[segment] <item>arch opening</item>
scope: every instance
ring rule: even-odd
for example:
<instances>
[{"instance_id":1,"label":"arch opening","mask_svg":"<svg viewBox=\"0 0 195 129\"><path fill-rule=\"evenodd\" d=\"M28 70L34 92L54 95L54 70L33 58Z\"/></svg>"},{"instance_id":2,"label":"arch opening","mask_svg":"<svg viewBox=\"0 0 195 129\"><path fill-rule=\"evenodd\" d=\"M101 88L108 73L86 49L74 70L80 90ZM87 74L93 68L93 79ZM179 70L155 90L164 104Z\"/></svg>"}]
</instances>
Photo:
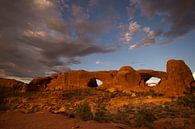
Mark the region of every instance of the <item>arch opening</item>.
<instances>
[{"instance_id":1,"label":"arch opening","mask_svg":"<svg viewBox=\"0 0 195 129\"><path fill-rule=\"evenodd\" d=\"M152 77L146 81L146 85L149 86L154 86L158 85L161 81L161 79L156 77Z\"/></svg>"},{"instance_id":2,"label":"arch opening","mask_svg":"<svg viewBox=\"0 0 195 129\"><path fill-rule=\"evenodd\" d=\"M89 87L93 87L91 88L96 87L97 87L103 84L104 83L100 80L95 78L91 78L88 83L87 86Z\"/></svg>"}]
</instances>

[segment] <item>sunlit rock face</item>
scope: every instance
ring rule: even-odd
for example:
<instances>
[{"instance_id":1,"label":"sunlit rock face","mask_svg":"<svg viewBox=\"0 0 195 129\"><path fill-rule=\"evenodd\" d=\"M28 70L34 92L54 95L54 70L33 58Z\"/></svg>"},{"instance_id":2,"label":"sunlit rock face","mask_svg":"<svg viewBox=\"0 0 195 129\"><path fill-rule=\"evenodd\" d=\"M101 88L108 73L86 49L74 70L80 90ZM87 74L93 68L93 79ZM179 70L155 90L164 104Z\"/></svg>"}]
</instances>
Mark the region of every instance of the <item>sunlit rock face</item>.
<instances>
[{"instance_id":1,"label":"sunlit rock face","mask_svg":"<svg viewBox=\"0 0 195 129\"><path fill-rule=\"evenodd\" d=\"M107 89L111 88L115 88L120 91L133 91L137 92L142 91L154 90L157 92L170 96L178 96L183 95L185 88L190 86L192 81L194 80L192 74L192 73L189 68L185 63L184 61L178 60L169 60L167 63L167 71L165 72L161 71L149 70L134 70L132 67L128 66L124 66L119 69L120 70L102 71L90 72L83 70L65 71L67 72L56 74L54 74L48 77L35 79L30 82L29 86L33 86L37 87L41 89L54 90L67 90L85 88L93 88L98 87ZM154 77L159 79L158 84L155 85L157 86L148 86L147 81ZM97 80L101 81L101 85L98 85L99 82Z\"/></svg>"},{"instance_id":2,"label":"sunlit rock face","mask_svg":"<svg viewBox=\"0 0 195 129\"><path fill-rule=\"evenodd\" d=\"M117 85L122 88L125 89L135 89L138 85L139 87L139 83L141 79L140 75L136 73L136 72L132 67L128 66L124 66L120 68L116 75L114 79L115 83L115 85Z\"/></svg>"},{"instance_id":3,"label":"sunlit rock face","mask_svg":"<svg viewBox=\"0 0 195 129\"><path fill-rule=\"evenodd\" d=\"M189 86L189 83L194 80L192 74L191 70L190 69L185 63L184 61L180 60L169 60L167 63L167 68L168 80L171 80L172 83L178 85L180 85L180 83L185 86Z\"/></svg>"},{"instance_id":4,"label":"sunlit rock face","mask_svg":"<svg viewBox=\"0 0 195 129\"><path fill-rule=\"evenodd\" d=\"M194 80L190 68L186 65L184 61L180 60L169 60L167 63L167 80L163 81L162 82L159 87L158 91L160 91L166 93L168 95L183 95L185 88L190 87L190 83Z\"/></svg>"},{"instance_id":5,"label":"sunlit rock face","mask_svg":"<svg viewBox=\"0 0 195 129\"><path fill-rule=\"evenodd\" d=\"M47 89L51 90L56 89L60 90L61 89L66 89L68 90L73 89L86 88L90 88L97 87L98 85L96 79L101 81L102 82L101 87L106 87L113 86L114 84L114 77L116 76L117 72L118 71L104 71L90 72L82 70L77 70L73 71L68 71L61 74L57 74L56 78L51 80L51 82L47 85Z\"/></svg>"}]
</instances>

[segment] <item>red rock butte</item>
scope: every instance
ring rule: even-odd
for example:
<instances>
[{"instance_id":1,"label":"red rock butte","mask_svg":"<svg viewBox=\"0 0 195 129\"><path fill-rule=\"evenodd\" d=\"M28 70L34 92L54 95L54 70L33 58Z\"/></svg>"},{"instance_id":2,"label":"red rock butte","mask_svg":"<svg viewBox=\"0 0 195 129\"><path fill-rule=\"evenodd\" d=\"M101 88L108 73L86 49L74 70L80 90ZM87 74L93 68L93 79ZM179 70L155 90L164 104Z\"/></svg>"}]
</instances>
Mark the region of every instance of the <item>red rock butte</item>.
<instances>
[{"instance_id":1,"label":"red rock butte","mask_svg":"<svg viewBox=\"0 0 195 129\"><path fill-rule=\"evenodd\" d=\"M24 86L28 90L68 90L86 88L92 88L96 87L100 88L117 90L124 92L142 92L147 91L151 89L159 93L169 96L182 96L186 88L190 87L194 80L190 68L186 65L184 61L180 60L169 60L167 63L166 72L161 71L149 70L135 70L129 66L123 66L119 70L103 71L98 71L90 72L83 70L78 70L66 71L63 73L59 73L46 77L39 77L34 79L28 84ZM146 81L152 77L156 77L161 79L157 85L152 87L147 85ZM96 79L100 80L104 83L99 86L97 84ZM0 87L3 82L5 87L5 83L0 78ZM13 83L12 86L17 87ZM18 88L21 89L26 89L24 88Z\"/></svg>"}]
</instances>

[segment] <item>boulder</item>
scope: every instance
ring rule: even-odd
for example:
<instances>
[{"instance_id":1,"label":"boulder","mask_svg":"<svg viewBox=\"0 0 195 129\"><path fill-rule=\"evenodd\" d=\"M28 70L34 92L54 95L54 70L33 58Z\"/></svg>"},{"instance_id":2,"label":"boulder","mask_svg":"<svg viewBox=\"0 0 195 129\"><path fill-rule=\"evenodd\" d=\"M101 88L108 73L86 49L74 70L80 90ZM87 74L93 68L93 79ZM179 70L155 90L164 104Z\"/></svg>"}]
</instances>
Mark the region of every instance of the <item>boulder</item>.
<instances>
[{"instance_id":1,"label":"boulder","mask_svg":"<svg viewBox=\"0 0 195 129\"><path fill-rule=\"evenodd\" d=\"M121 67L119 71L117 73L115 77L115 84L120 86L120 87L122 86L124 88L129 88L133 89L138 86L141 79L141 76L137 73L136 72L132 67L128 66L124 66L122 67Z\"/></svg>"},{"instance_id":2,"label":"boulder","mask_svg":"<svg viewBox=\"0 0 195 129\"><path fill-rule=\"evenodd\" d=\"M28 90L31 91L35 91L42 90L46 89L47 85L48 84L49 84L52 79L52 77L39 77L34 79L29 83L28 88Z\"/></svg>"},{"instance_id":3,"label":"boulder","mask_svg":"<svg viewBox=\"0 0 195 129\"><path fill-rule=\"evenodd\" d=\"M119 70L119 72L123 71L127 71L132 72L130 71L135 71L132 67L128 66L122 66Z\"/></svg>"},{"instance_id":4,"label":"boulder","mask_svg":"<svg viewBox=\"0 0 195 129\"><path fill-rule=\"evenodd\" d=\"M180 60L169 60L167 63L167 80L161 82L161 83L157 89L159 91L160 91L169 96L179 96L184 95L184 92L187 87L190 87L190 83L194 80L190 68L186 65L184 61Z\"/></svg>"},{"instance_id":5,"label":"boulder","mask_svg":"<svg viewBox=\"0 0 195 129\"><path fill-rule=\"evenodd\" d=\"M185 63L183 60L169 60L167 63L167 70L168 80L170 80L170 82L168 83L172 84L170 83L177 85L184 85L185 87L189 87L190 83L194 80L192 74L191 70L190 69Z\"/></svg>"}]
</instances>

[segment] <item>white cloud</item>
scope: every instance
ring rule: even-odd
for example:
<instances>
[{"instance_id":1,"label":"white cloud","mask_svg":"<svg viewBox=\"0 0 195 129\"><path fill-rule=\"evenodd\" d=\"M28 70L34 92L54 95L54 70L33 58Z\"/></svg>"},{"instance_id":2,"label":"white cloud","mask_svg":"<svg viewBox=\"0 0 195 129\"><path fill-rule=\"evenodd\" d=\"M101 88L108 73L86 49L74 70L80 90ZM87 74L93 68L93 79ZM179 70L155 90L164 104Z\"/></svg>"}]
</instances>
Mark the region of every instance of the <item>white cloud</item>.
<instances>
[{"instance_id":1,"label":"white cloud","mask_svg":"<svg viewBox=\"0 0 195 129\"><path fill-rule=\"evenodd\" d=\"M143 32L148 33L150 32L150 27L143 27L142 31L143 29Z\"/></svg>"},{"instance_id":2,"label":"white cloud","mask_svg":"<svg viewBox=\"0 0 195 129\"><path fill-rule=\"evenodd\" d=\"M126 44L132 39L132 34L128 32L126 33L125 33L121 39L125 45Z\"/></svg>"},{"instance_id":3,"label":"white cloud","mask_svg":"<svg viewBox=\"0 0 195 129\"><path fill-rule=\"evenodd\" d=\"M110 62L105 62L98 60L94 63L97 65L103 65L107 67L113 66L112 65L112 63Z\"/></svg>"},{"instance_id":4,"label":"white cloud","mask_svg":"<svg viewBox=\"0 0 195 129\"><path fill-rule=\"evenodd\" d=\"M53 3L51 1L47 0L36 0L34 1L37 6L39 6L39 8L44 9L48 7L53 6Z\"/></svg>"},{"instance_id":5,"label":"white cloud","mask_svg":"<svg viewBox=\"0 0 195 129\"><path fill-rule=\"evenodd\" d=\"M131 33L135 33L137 31L139 31L137 30L141 27L140 26L135 20L135 22L131 22L129 25L129 32Z\"/></svg>"},{"instance_id":6,"label":"white cloud","mask_svg":"<svg viewBox=\"0 0 195 129\"><path fill-rule=\"evenodd\" d=\"M159 36L161 33L161 31L155 31L150 29L152 28L148 27L142 27L144 28L140 29L143 34L144 32L145 36L145 37L136 43L130 46L129 49L130 50L131 50L144 46L150 46L154 44L155 44L157 36Z\"/></svg>"},{"instance_id":7,"label":"white cloud","mask_svg":"<svg viewBox=\"0 0 195 129\"><path fill-rule=\"evenodd\" d=\"M94 63L98 65L101 64L105 64L101 61L98 60Z\"/></svg>"},{"instance_id":8,"label":"white cloud","mask_svg":"<svg viewBox=\"0 0 195 129\"><path fill-rule=\"evenodd\" d=\"M122 35L121 39L124 44L126 44L130 41L131 41L135 33L139 30L141 26L135 21L136 22L130 22L130 24L123 29L125 30L122 34Z\"/></svg>"},{"instance_id":9,"label":"white cloud","mask_svg":"<svg viewBox=\"0 0 195 129\"><path fill-rule=\"evenodd\" d=\"M129 46L128 50L132 50L137 48L141 45L137 44L132 44L134 45Z\"/></svg>"},{"instance_id":10,"label":"white cloud","mask_svg":"<svg viewBox=\"0 0 195 129\"><path fill-rule=\"evenodd\" d=\"M148 46L153 45L156 41L156 37L160 35L160 31L155 31L150 28L151 27L146 26L142 26L135 21L131 21L128 26L124 26L124 32L122 33L121 40L124 43L122 44L127 44L133 39L135 34L138 32L140 33L138 34L144 34L142 39L138 41L138 42L131 45L130 45L128 49L131 50L144 46Z\"/></svg>"}]
</instances>

